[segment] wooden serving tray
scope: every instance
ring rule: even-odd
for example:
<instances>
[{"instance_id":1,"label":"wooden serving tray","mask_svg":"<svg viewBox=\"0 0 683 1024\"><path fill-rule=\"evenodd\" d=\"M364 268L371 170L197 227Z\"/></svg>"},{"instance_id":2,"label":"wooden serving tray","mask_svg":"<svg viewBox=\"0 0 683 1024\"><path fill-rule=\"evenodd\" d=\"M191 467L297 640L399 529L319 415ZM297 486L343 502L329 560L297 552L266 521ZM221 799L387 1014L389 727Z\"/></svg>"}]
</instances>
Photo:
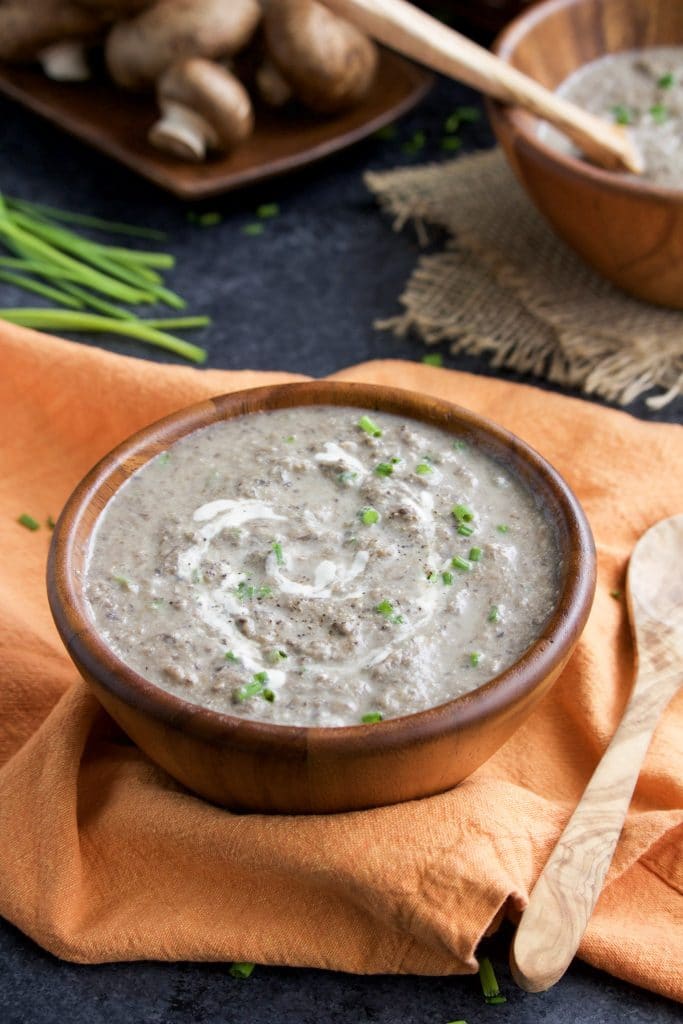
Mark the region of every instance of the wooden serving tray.
<instances>
[{"instance_id":1,"label":"wooden serving tray","mask_svg":"<svg viewBox=\"0 0 683 1024\"><path fill-rule=\"evenodd\" d=\"M86 83L56 83L35 68L0 65L0 91L181 198L194 201L268 179L319 160L370 135L414 106L427 92L434 77L417 66L388 51L382 49L375 82L367 99L359 106L330 119L299 109L275 112L259 107L254 134L229 155L213 157L203 164L191 164L154 149L147 141L147 131L159 114L152 97L124 92L101 77Z\"/></svg>"}]
</instances>

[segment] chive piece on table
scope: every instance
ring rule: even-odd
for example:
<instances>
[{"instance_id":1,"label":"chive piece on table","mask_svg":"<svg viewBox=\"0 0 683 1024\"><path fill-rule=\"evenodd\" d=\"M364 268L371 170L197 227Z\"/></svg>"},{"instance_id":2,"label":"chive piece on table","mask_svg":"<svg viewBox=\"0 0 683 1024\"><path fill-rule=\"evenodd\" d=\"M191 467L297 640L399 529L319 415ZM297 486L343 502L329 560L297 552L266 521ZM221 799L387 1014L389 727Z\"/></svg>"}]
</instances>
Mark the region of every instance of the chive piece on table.
<instances>
[{"instance_id":1,"label":"chive piece on table","mask_svg":"<svg viewBox=\"0 0 683 1024\"><path fill-rule=\"evenodd\" d=\"M246 979L250 977L254 970L256 965L254 963L238 962L233 962L229 969L229 973L232 977L240 979Z\"/></svg>"},{"instance_id":2,"label":"chive piece on table","mask_svg":"<svg viewBox=\"0 0 683 1024\"><path fill-rule=\"evenodd\" d=\"M19 524L32 531L37 531L40 527L40 523L32 516L26 513L22 513L17 520Z\"/></svg>"},{"instance_id":3,"label":"chive piece on table","mask_svg":"<svg viewBox=\"0 0 683 1024\"><path fill-rule=\"evenodd\" d=\"M425 147L426 141L425 131L417 130L410 139L403 144L401 151L407 155L415 155L421 151Z\"/></svg>"},{"instance_id":4,"label":"chive piece on table","mask_svg":"<svg viewBox=\"0 0 683 1024\"><path fill-rule=\"evenodd\" d=\"M25 210L55 220L106 231L110 233L117 233L130 236L163 241L167 237L165 232L151 228L103 219L96 217L59 209L43 204L15 198L8 199L8 205L13 208Z\"/></svg>"},{"instance_id":5,"label":"chive piece on table","mask_svg":"<svg viewBox=\"0 0 683 1024\"><path fill-rule=\"evenodd\" d=\"M455 555L451 560L451 565L456 568L462 571L469 571L471 567L470 563L466 559L459 555Z\"/></svg>"},{"instance_id":6,"label":"chive piece on table","mask_svg":"<svg viewBox=\"0 0 683 1024\"><path fill-rule=\"evenodd\" d=\"M486 956L480 961L479 972L479 977L485 1001L490 1004L499 1004L507 1001L505 997L501 994L494 970L490 961Z\"/></svg>"},{"instance_id":7,"label":"chive piece on table","mask_svg":"<svg viewBox=\"0 0 683 1024\"><path fill-rule=\"evenodd\" d=\"M377 438L382 436L382 431L372 419L366 415L362 415L358 421L357 426L367 434L370 436Z\"/></svg>"},{"instance_id":8,"label":"chive piece on table","mask_svg":"<svg viewBox=\"0 0 683 1024\"><path fill-rule=\"evenodd\" d=\"M430 353L423 356L421 360L422 363L430 366L439 367L443 366L443 357L441 353Z\"/></svg>"},{"instance_id":9,"label":"chive piece on table","mask_svg":"<svg viewBox=\"0 0 683 1024\"><path fill-rule=\"evenodd\" d=\"M469 553L469 560L473 562L480 562L483 553L481 548L477 547L471 547Z\"/></svg>"},{"instance_id":10,"label":"chive piece on table","mask_svg":"<svg viewBox=\"0 0 683 1024\"><path fill-rule=\"evenodd\" d=\"M263 223L257 222L251 222L253 223L248 223L242 226L241 231L242 234L249 237L255 237L263 234L265 230Z\"/></svg>"},{"instance_id":11,"label":"chive piece on table","mask_svg":"<svg viewBox=\"0 0 683 1024\"><path fill-rule=\"evenodd\" d=\"M397 127L393 124L389 124L375 131L373 135L374 138L383 141L391 141L397 138Z\"/></svg>"},{"instance_id":12,"label":"chive piece on table","mask_svg":"<svg viewBox=\"0 0 683 1024\"><path fill-rule=\"evenodd\" d=\"M365 724L370 724L379 722L383 720L383 713L376 711L364 714L361 719L361 722Z\"/></svg>"},{"instance_id":13,"label":"chive piece on table","mask_svg":"<svg viewBox=\"0 0 683 1024\"><path fill-rule=\"evenodd\" d=\"M256 211L256 214L259 219L270 219L277 216L280 212L279 204L273 202L259 205Z\"/></svg>"},{"instance_id":14,"label":"chive piece on table","mask_svg":"<svg viewBox=\"0 0 683 1024\"><path fill-rule=\"evenodd\" d=\"M49 529L54 529L56 525L56 522L52 516L53 515L48 515L46 520L46 524Z\"/></svg>"},{"instance_id":15,"label":"chive piece on table","mask_svg":"<svg viewBox=\"0 0 683 1024\"><path fill-rule=\"evenodd\" d=\"M378 511L372 507L363 508L360 513L362 521L365 525L372 525L378 522L380 517Z\"/></svg>"},{"instance_id":16,"label":"chive piece on table","mask_svg":"<svg viewBox=\"0 0 683 1024\"><path fill-rule=\"evenodd\" d=\"M216 211L208 211L197 215L196 222L200 227L207 227L214 226L222 222L222 217L220 213Z\"/></svg>"},{"instance_id":17,"label":"chive piece on table","mask_svg":"<svg viewBox=\"0 0 683 1024\"><path fill-rule=\"evenodd\" d=\"M456 152L462 148L462 141L457 135L450 135L443 138L440 143L441 149L447 152Z\"/></svg>"}]
</instances>

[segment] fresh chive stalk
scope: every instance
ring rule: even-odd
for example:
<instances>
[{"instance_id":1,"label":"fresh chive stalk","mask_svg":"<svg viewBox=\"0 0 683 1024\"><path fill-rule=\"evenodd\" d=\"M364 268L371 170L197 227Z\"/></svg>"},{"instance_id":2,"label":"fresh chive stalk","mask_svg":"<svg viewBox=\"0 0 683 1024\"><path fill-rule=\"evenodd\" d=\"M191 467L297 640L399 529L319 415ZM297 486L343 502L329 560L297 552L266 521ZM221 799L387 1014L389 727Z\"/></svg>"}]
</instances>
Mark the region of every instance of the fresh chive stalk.
<instances>
[{"instance_id":1,"label":"fresh chive stalk","mask_svg":"<svg viewBox=\"0 0 683 1024\"><path fill-rule=\"evenodd\" d=\"M163 241L167 237L165 232L155 229L119 222L115 222L87 215L59 209L43 204L15 198L7 198L8 207L46 217L50 219L101 230L114 234L120 234L152 240Z\"/></svg>"},{"instance_id":2,"label":"fresh chive stalk","mask_svg":"<svg viewBox=\"0 0 683 1024\"><path fill-rule=\"evenodd\" d=\"M65 282L61 287L80 302L81 308L85 306L105 316L123 320L134 320L138 319L133 313L119 306L117 306L91 293L72 282Z\"/></svg>"},{"instance_id":3,"label":"fresh chive stalk","mask_svg":"<svg viewBox=\"0 0 683 1024\"><path fill-rule=\"evenodd\" d=\"M485 957L480 961L479 972L479 977L485 1001L489 1004L493 1005L505 1003L508 1000L501 994L496 976L492 965L489 958Z\"/></svg>"},{"instance_id":4,"label":"fresh chive stalk","mask_svg":"<svg viewBox=\"0 0 683 1024\"><path fill-rule=\"evenodd\" d=\"M13 285L21 289L38 294L64 306L76 309L83 309L84 303L80 299L68 294L66 287L61 290L41 283L23 275L0 270L0 281Z\"/></svg>"}]
</instances>

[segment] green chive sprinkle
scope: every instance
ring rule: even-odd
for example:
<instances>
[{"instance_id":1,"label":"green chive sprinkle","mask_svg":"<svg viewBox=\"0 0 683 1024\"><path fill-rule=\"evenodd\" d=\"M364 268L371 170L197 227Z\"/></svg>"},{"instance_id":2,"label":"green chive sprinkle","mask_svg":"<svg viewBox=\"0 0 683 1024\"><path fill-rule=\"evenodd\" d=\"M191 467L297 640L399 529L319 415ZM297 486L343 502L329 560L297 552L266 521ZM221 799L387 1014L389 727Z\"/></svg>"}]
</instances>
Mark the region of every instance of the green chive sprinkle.
<instances>
[{"instance_id":1,"label":"green chive sprinkle","mask_svg":"<svg viewBox=\"0 0 683 1024\"><path fill-rule=\"evenodd\" d=\"M46 520L46 524L49 529L54 529L56 525L54 518L50 515L49 514Z\"/></svg>"},{"instance_id":2,"label":"green chive sprinkle","mask_svg":"<svg viewBox=\"0 0 683 1024\"><path fill-rule=\"evenodd\" d=\"M499 533L504 534L508 533L510 528L509 525L505 524L499 524L496 528Z\"/></svg>"},{"instance_id":3,"label":"green chive sprinkle","mask_svg":"<svg viewBox=\"0 0 683 1024\"><path fill-rule=\"evenodd\" d=\"M353 471L344 471L339 473L337 477L338 482L344 486L350 486L357 477L359 475Z\"/></svg>"},{"instance_id":4,"label":"green chive sprinkle","mask_svg":"<svg viewBox=\"0 0 683 1024\"><path fill-rule=\"evenodd\" d=\"M264 233L265 229L264 225L259 222L254 222L243 225L241 229L242 234L249 237L254 237L262 235Z\"/></svg>"},{"instance_id":5,"label":"green chive sprinkle","mask_svg":"<svg viewBox=\"0 0 683 1024\"><path fill-rule=\"evenodd\" d=\"M282 661L287 659L287 653L280 649L274 649L269 653L268 658L272 664L276 664Z\"/></svg>"},{"instance_id":6,"label":"green chive sprinkle","mask_svg":"<svg viewBox=\"0 0 683 1024\"><path fill-rule=\"evenodd\" d=\"M378 438L382 436L382 431L374 422L371 418L363 414L356 425L367 434L370 436Z\"/></svg>"},{"instance_id":7,"label":"green chive sprinkle","mask_svg":"<svg viewBox=\"0 0 683 1024\"><path fill-rule=\"evenodd\" d=\"M130 581L126 577L119 575L114 575L113 578L114 582L118 583L122 588L127 590L130 589Z\"/></svg>"},{"instance_id":8,"label":"green chive sprinkle","mask_svg":"<svg viewBox=\"0 0 683 1024\"><path fill-rule=\"evenodd\" d=\"M474 123L480 120L481 115L478 108L471 106L460 106L444 121L444 131L450 135L458 131L462 124L470 123Z\"/></svg>"},{"instance_id":9,"label":"green chive sprinkle","mask_svg":"<svg viewBox=\"0 0 683 1024\"><path fill-rule=\"evenodd\" d=\"M261 671L254 674L253 678L255 682L262 684L269 680L268 673L265 671Z\"/></svg>"},{"instance_id":10,"label":"green chive sprinkle","mask_svg":"<svg viewBox=\"0 0 683 1024\"><path fill-rule=\"evenodd\" d=\"M404 621L402 616L395 613L393 604L385 599L375 607L375 611L382 615L393 624L400 624Z\"/></svg>"},{"instance_id":11,"label":"green chive sprinkle","mask_svg":"<svg viewBox=\"0 0 683 1024\"><path fill-rule=\"evenodd\" d=\"M391 141L395 139L397 135L397 130L395 125L391 124L378 129L374 134L374 138L383 141Z\"/></svg>"},{"instance_id":12,"label":"green chive sprinkle","mask_svg":"<svg viewBox=\"0 0 683 1024\"><path fill-rule=\"evenodd\" d=\"M262 204L256 209L256 214L259 219L269 219L275 217L280 213L280 209L278 203L270 203Z\"/></svg>"},{"instance_id":13,"label":"green chive sprinkle","mask_svg":"<svg viewBox=\"0 0 683 1024\"><path fill-rule=\"evenodd\" d=\"M471 567L470 563L460 555L455 555L451 560L451 565L456 568L462 571L469 571Z\"/></svg>"},{"instance_id":14,"label":"green chive sprinkle","mask_svg":"<svg viewBox=\"0 0 683 1024\"><path fill-rule=\"evenodd\" d=\"M483 553L481 548L477 547L472 547L469 552L469 560L473 562L480 562Z\"/></svg>"},{"instance_id":15,"label":"green chive sprinkle","mask_svg":"<svg viewBox=\"0 0 683 1024\"><path fill-rule=\"evenodd\" d=\"M387 477L393 474L394 466L390 463L381 463L376 466L374 471L376 475L383 477Z\"/></svg>"},{"instance_id":16,"label":"green chive sprinkle","mask_svg":"<svg viewBox=\"0 0 683 1024\"><path fill-rule=\"evenodd\" d=\"M376 509L371 507L367 507L361 510L361 516L362 522L366 525L372 525L378 522L380 517Z\"/></svg>"},{"instance_id":17,"label":"green chive sprinkle","mask_svg":"<svg viewBox=\"0 0 683 1024\"><path fill-rule=\"evenodd\" d=\"M453 449L461 451L467 449L467 443L463 440L458 440L453 443Z\"/></svg>"},{"instance_id":18,"label":"green chive sprinkle","mask_svg":"<svg viewBox=\"0 0 683 1024\"><path fill-rule=\"evenodd\" d=\"M379 722L383 720L383 714L380 712L369 712L371 713L364 714L361 719L361 722L365 724L370 724Z\"/></svg>"},{"instance_id":19,"label":"green chive sprinkle","mask_svg":"<svg viewBox=\"0 0 683 1024\"><path fill-rule=\"evenodd\" d=\"M482 655L478 652L472 652L469 656L469 662L472 667L476 667L479 663Z\"/></svg>"},{"instance_id":20,"label":"green chive sprinkle","mask_svg":"<svg viewBox=\"0 0 683 1024\"><path fill-rule=\"evenodd\" d=\"M621 591L617 589L618 590L612 590L610 591L610 595L614 600L619 601L621 598Z\"/></svg>"},{"instance_id":21,"label":"green chive sprinkle","mask_svg":"<svg viewBox=\"0 0 683 1024\"><path fill-rule=\"evenodd\" d=\"M611 112L617 124L625 125L629 125L633 124L634 118L634 113L630 108L623 104L618 104L612 107Z\"/></svg>"},{"instance_id":22,"label":"green chive sprinkle","mask_svg":"<svg viewBox=\"0 0 683 1024\"><path fill-rule=\"evenodd\" d=\"M462 141L458 136L453 135L442 138L441 143L441 149L447 152L457 152L462 146Z\"/></svg>"},{"instance_id":23,"label":"green chive sprinkle","mask_svg":"<svg viewBox=\"0 0 683 1024\"><path fill-rule=\"evenodd\" d=\"M499 607L493 604L490 609L487 617L487 621L495 623L500 621L500 614Z\"/></svg>"},{"instance_id":24,"label":"green chive sprinkle","mask_svg":"<svg viewBox=\"0 0 683 1024\"><path fill-rule=\"evenodd\" d=\"M271 703L275 701L276 697L275 692L269 688L263 689L262 697L267 701Z\"/></svg>"},{"instance_id":25,"label":"green chive sprinkle","mask_svg":"<svg viewBox=\"0 0 683 1024\"><path fill-rule=\"evenodd\" d=\"M225 660L234 663L240 663L240 658L234 654L233 650L228 650L224 656Z\"/></svg>"},{"instance_id":26,"label":"green chive sprinkle","mask_svg":"<svg viewBox=\"0 0 683 1024\"><path fill-rule=\"evenodd\" d=\"M402 152L407 155L415 155L423 149L426 143L426 136L424 131L418 129L408 141L403 144L402 148Z\"/></svg>"},{"instance_id":27,"label":"green chive sprinkle","mask_svg":"<svg viewBox=\"0 0 683 1024\"><path fill-rule=\"evenodd\" d=\"M657 84L658 88L663 89L668 89L672 87L674 83L674 74L670 72L665 74L658 79Z\"/></svg>"},{"instance_id":28,"label":"green chive sprinkle","mask_svg":"<svg viewBox=\"0 0 683 1024\"><path fill-rule=\"evenodd\" d=\"M441 353L430 353L423 356L421 362L424 364L436 367L440 367L443 366L443 357Z\"/></svg>"},{"instance_id":29,"label":"green chive sprinkle","mask_svg":"<svg viewBox=\"0 0 683 1024\"><path fill-rule=\"evenodd\" d=\"M457 532L458 534L465 537L470 537L474 532L474 528L466 524L462 524L458 527Z\"/></svg>"},{"instance_id":30,"label":"green chive sprinkle","mask_svg":"<svg viewBox=\"0 0 683 1024\"><path fill-rule=\"evenodd\" d=\"M263 683L258 681L255 676L253 681L243 685L233 692L235 700L241 703L261 693L263 689Z\"/></svg>"},{"instance_id":31,"label":"green chive sprinkle","mask_svg":"<svg viewBox=\"0 0 683 1024\"><path fill-rule=\"evenodd\" d=\"M424 475L428 474L432 472L432 468L429 464L425 463L421 463L416 466L415 472L419 475Z\"/></svg>"},{"instance_id":32,"label":"green chive sprinkle","mask_svg":"<svg viewBox=\"0 0 683 1024\"><path fill-rule=\"evenodd\" d=\"M507 1001L505 997L501 994L497 980L491 963L489 959L485 957L480 961L479 972L479 976L483 994L486 1002L493 1005L503 1003Z\"/></svg>"},{"instance_id":33,"label":"green chive sprinkle","mask_svg":"<svg viewBox=\"0 0 683 1024\"><path fill-rule=\"evenodd\" d=\"M284 438L285 443L293 443L295 440L295 436L293 435L289 435Z\"/></svg>"},{"instance_id":34,"label":"green chive sprinkle","mask_svg":"<svg viewBox=\"0 0 683 1024\"><path fill-rule=\"evenodd\" d=\"M656 124L662 124L668 119L668 112L663 104L654 104L649 111L650 115Z\"/></svg>"},{"instance_id":35,"label":"green chive sprinkle","mask_svg":"<svg viewBox=\"0 0 683 1024\"><path fill-rule=\"evenodd\" d=\"M444 584L448 586L452 585L453 581L453 577L452 573L448 571L444 571L441 575L442 575L442 580Z\"/></svg>"},{"instance_id":36,"label":"green chive sprinkle","mask_svg":"<svg viewBox=\"0 0 683 1024\"><path fill-rule=\"evenodd\" d=\"M229 973L233 978L246 979L250 977L256 965L253 963L242 963L237 962L230 964Z\"/></svg>"},{"instance_id":37,"label":"green chive sprinkle","mask_svg":"<svg viewBox=\"0 0 683 1024\"><path fill-rule=\"evenodd\" d=\"M17 520L19 524L32 531L37 531L40 527L40 523L33 517L26 513L22 513Z\"/></svg>"},{"instance_id":38,"label":"green chive sprinkle","mask_svg":"<svg viewBox=\"0 0 683 1024\"><path fill-rule=\"evenodd\" d=\"M473 521L474 515L472 511L465 505L459 504L452 508L451 513L458 523L469 523Z\"/></svg>"},{"instance_id":39,"label":"green chive sprinkle","mask_svg":"<svg viewBox=\"0 0 683 1024\"><path fill-rule=\"evenodd\" d=\"M207 227L214 226L222 222L221 214L216 211L208 211L197 216L195 222L202 227Z\"/></svg>"},{"instance_id":40,"label":"green chive sprinkle","mask_svg":"<svg viewBox=\"0 0 683 1024\"><path fill-rule=\"evenodd\" d=\"M282 566L284 563L284 557L282 547L280 543L276 541L272 545L272 550L275 555L277 565Z\"/></svg>"}]
</instances>

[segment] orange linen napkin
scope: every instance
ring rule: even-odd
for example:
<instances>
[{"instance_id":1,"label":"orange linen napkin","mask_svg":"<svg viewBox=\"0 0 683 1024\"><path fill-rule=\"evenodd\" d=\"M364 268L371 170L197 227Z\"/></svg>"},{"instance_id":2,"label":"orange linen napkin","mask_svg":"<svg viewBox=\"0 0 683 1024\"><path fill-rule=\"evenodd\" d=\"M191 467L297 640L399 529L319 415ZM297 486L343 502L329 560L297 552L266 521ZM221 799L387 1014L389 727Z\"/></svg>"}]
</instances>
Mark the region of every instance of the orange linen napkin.
<instances>
[{"instance_id":1,"label":"orange linen napkin","mask_svg":"<svg viewBox=\"0 0 683 1024\"><path fill-rule=\"evenodd\" d=\"M211 394L292 377L282 374L206 371L155 365L0 325L1 391L0 583L0 913L61 958L87 962L144 958L252 961L368 972L473 973L475 945L504 913L516 916L617 722L632 680L633 658L624 602L609 595L622 586L628 555L637 537L656 520L682 510L683 431L676 426L641 423L625 414L519 385L403 362L375 362L345 370L337 377L403 386L458 401L519 433L557 466L583 501L599 548L599 579L594 610L576 654L558 684L505 747L460 787L434 798L365 812L313 817L242 815L220 810L185 792L125 739L80 681L55 632L47 606L43 578L50 531L29 532L15 521L24 511L41 520L56 515L70 491L91 464L130 432L178 407ZM580 956L609 972L672 997L683 997L683 868L679 854L683 831L682 744L683 699L668 709L652 743L606 888L581 946Z\"/></svg>"}]
</instances>

